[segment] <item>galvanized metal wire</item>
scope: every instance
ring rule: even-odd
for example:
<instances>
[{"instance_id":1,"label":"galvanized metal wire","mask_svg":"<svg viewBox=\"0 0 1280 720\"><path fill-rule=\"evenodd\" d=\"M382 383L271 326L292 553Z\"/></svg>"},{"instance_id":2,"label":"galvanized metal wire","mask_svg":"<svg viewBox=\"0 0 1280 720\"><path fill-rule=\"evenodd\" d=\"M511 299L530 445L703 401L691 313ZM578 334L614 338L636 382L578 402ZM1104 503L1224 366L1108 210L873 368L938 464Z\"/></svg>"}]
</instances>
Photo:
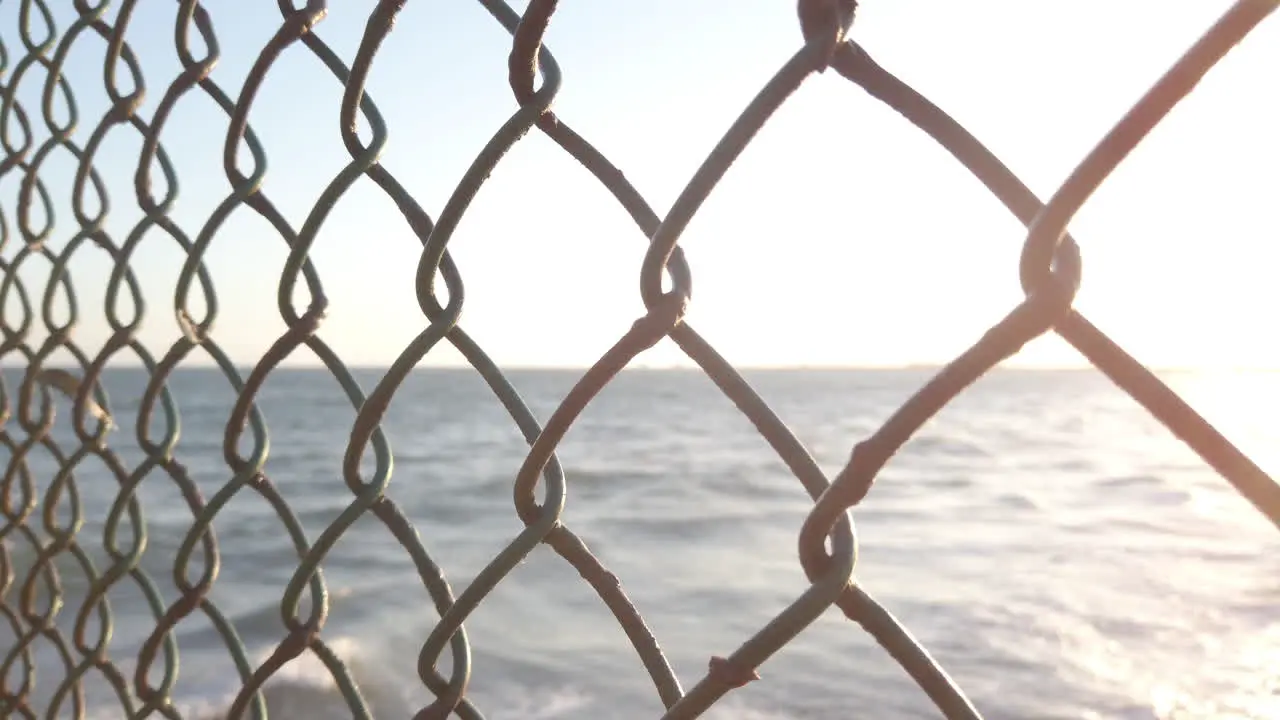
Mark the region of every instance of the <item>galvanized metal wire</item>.
<instances>
[{"instance_id":1,"label":"galvanized metal wire","mask_svg":"<svg viewBox=\"0 0 1280 720\"><path fill-rule=\"evenodd\" d=\"M91 671L106 679L120 699L123 717L182 716L173 700L179 653L173 630L184 618L200 613L218 629L241 683L227 717L265 717L262 685L288 662L309 649L328 667L355 717L370 717L360 689L323 636L330 605L320 563L362 515L378 519L407 552L441 619L421 644L417 674L435 698L416 718L484 717L466 696L472 668L466 621L523 558L544 542L580 573L622 625L670 718L693 718L754 677L757 669L833 604L872 635L948 718L978 718L978 709L897 620L853 579L857 556L851 511L871 490L880 468L938 411L1033 338L1055 331L1204 459L1279 528L1280 486L1148 370L1072 307L1083 271L1080 249L1064 228L1097 186L1221 57L1278 7L1275 0L1237 0L1101 140L1047 203L1042 203L992 152L937 106L875 62L856 41L855 0L799 0L797 49L742 112L698 168L666 216L661 218L611 161L551 110L563 73L543 41L558 2L533 0L522 14L499 0L477 0L512 35L508 78L517 108L483 148L434 220L379 159L388 138L387 125L364 88L404 0L383 0L370 15L350 66L314 32L327 20L325 0L309 0L302 9L280 0L280 24L234 98L210 78L221 52L209 11L194 0L180 0L174 40L182 71L159 89L163 97L149 120L137 112L149 87L126 37L137 0L123 0L112 22L106 21L109 1L74 0L75 22L59 30L46 0L21 0L18 49L0 46L0 174L20 178L17 218L0 217L0 245L19 244L11 259L0 263L0 360L18 359L26 369L15 394L0 381L0 440L9 455L0 496L0 611L18 642L0 650L0 714L36 718L33 647L39 640L55 647L66 669L52 693L50 717L65 709L85 716L84 679ZM683 317L693 299L692 276L678 240L722 176L769 118L809 76L830 70L891 107L950 152L1027 226L1020 273L1026 299L936 375L870 436L856 441L846 468L829 480L802 444L740 374ZM726 657L715 657L694 687L682 688L656 639L620 584L569 526L565 513L567 480L555 448L583 410L636 355L669 336L758 429L815 502L798 533L798 557L810 582L786 608ZM448 250L450 240L481 186L510 149L535 127L588 169L632 217L649 243L638 281L646 311L586 373L542 425L485 351L459 325L464 281ZM526 527L456 596L410 519L387 494L393 456L380 424L409 371L441 342L449 342L476 368L530 445L513 485L514 510ZM423 244L414 287L425 325L366 396L338 354L316 335L330 305L309 255L318 230L339 198L362 176L371 179L394 203ZM351 502L313 541L265 471L269 432L254 402L270 373L304 345L333 373L356 412L342 470ZM267 154L248 121L264 80L282 53L294 44L304 47L344 88L339 114L349 163L333 178L300 227L292 226L263 191ZM215 524L221 509L239 492L257 493L275 511L299 558L280 605L287 633L267 659L254 667L233 625L209 598L221 564ZM244 377L212 333L219 299L204 257L224 220L243 206L265 219L289 247L276 308L288 328ZM223 145L223 170L233 189L192 237L170 217L179 182L160 139L174 106L195 94L209 97L231 120ZM229 477L206 499L174 453L180 426L170 376L192 353L208 353L238 395L221 444ZM147 307L130 259L144 233L167 234L186 253L173 308L185 334L157 358L136 337ZM140 563L147 541L147 520L136 488L159 477L174 483L192 518L172 571L180 599L167 605ZM105 136L127 127L143 139L134 187L143 216L124 238L109 236L104 222L111 206L94 157ZM94 356L76 345L77 296L67 261L87 244L108 252L113 261L105 312L112 335ZM123 354L137 358L149 376L139 402L135 441L143 460L127 464L106 439L112 404L99 382L106 365ZM82 120L62 68L73 45L92 35L108 44L103 80L110 105L81 147L71 133ZM107 591L120 584L136 585L155 619L129 677L105 650L112 627ZM95 566L76 537L84 518L74 470L91 455L120 485L104 524L105 567ZM55 624L60 594L59 556L71 556L90 582L69 634ZM49 188L40 172L46 157L60 148L79 161L71 188ZM73 235L59 253L44 243L56 230L52 196L70 191ZM71 395L75 442L60 442L51 434L58 399L51 388ZM62 468L39 498L28 455L46 451ZM41 108L26 108L15 91L36 68L44 78ZM52 268L44 288L28 287L17 271L39 257ZM11 552L21 545L37 558L25 577L16 577ZM63 350L76 360L75 372L58 374L48 359ZM375 468L363 475L360 461L371 451ZM309 299L304 308L293 302L300 284ZM48 139L35 143L36 122L44 123ZM367 142L357 136L357 119L370 129ZM195 285L203 313L187 301ZM153 194L158 167L165 193ZM437 669L448 652L448 674Z\"/></svg>"}]
</instances>

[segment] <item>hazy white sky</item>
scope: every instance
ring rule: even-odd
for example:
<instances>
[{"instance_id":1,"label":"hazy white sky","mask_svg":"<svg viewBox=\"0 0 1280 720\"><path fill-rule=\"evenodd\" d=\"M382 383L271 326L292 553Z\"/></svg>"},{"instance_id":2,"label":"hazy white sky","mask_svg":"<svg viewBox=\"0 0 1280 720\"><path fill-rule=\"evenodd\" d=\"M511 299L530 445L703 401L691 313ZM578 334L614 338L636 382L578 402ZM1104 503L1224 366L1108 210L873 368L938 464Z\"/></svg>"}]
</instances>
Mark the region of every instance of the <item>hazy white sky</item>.
<instances>
[{"instance_id":1,"label":"hazy white sky","mask_svg":"<svg viewBox=\"0 0 1280 720\"><path fill-rule=\"evenodd\" d=\"M1024 228L930 138L833 72L810 79L760 133L681 237L696 284L688 321L737 365L943 363L961 351L1021 298L1017 270ZM1144 362L1155 365L1229 364L1280 367L1280 341L1273 329L1280 286L1272 282L1280 258L1280 18L1274 15L1230 54L1109 179L1070 226L1082 247L1085 279L1076 306ZM853 34L883 66L929 96L988 145L1043 198L1178 56L1230 5L1225 1L864 0ZM615 161L662 215L749 99L802 43L792 0L654 0L638 2L561 2L546 42L565 72L556 112ZM450 246L467 282L462 325L503 365L591 364L643 311L637 284L645 240L626 214L587 172L535 129L501 163L468 212ZM409 3L375 63L369 88L392 133L383 161L435 217L474 156L517 106L505 78L510 36L476 2ZM389 200L363 178L339 202L321 229L312 253L333 305L320 334L351 364L388 364L425 325L412 289L420 245ZM299 228L322 190L349 160L339 137L340 83L300 44L273 66L250 116L269 158L265 192ZM285 244L253 211L242 207L218 231L207 257L221 301L213 336L238 362L251 365L283 330L275 300ZM226 115L195 91L180 102L161 138L179 174L181 193L173 216L193 239L230 188L220 165ZM223 57L213 76L233 97L280 18L273 3L210 3ZM153 229L134 255L148 300L142 338L159 356L180 333L171 308L183 255L171 238ZM140 3L128 37L147 74L143 117L150 117L177 71L172 4ZM121 243L142 216L131 188L142 138L127 126L110 130L97 157L113 201L107 229ZM81 112L76 141L84 144L104 113L103 41L88 35L75 43L66 62ZM102 305L109 268L105 253L87 246L71 260L81 306L76 337L93 353L106 337ZM372 0L335 2L316 32L349 62L354 56ZM44 162L58 224L49 246L60 251L76 231L68 180L76 161L62 148ZM1051 337L1031 345L1013 363L1076 364L1079 359L1064 342ZM49 135L37 108L46 75L36 66L18 87L41 140ZM24 52L14 29L18 4L0 5L0 34L10 55L7 84ZM13 232L19 174L0 178L0 202ZM688 362L666 342L638 360L655 366ZM33 257L19 275L39 289L49 264ZM430 364L458 361L444 345L427 357ZM11 299L3 309L13 325L20 313ZM16 237L0 253L8 261L18 251ZM305 348L290 363L316 363Z\"/></svg>"}]
</instances>

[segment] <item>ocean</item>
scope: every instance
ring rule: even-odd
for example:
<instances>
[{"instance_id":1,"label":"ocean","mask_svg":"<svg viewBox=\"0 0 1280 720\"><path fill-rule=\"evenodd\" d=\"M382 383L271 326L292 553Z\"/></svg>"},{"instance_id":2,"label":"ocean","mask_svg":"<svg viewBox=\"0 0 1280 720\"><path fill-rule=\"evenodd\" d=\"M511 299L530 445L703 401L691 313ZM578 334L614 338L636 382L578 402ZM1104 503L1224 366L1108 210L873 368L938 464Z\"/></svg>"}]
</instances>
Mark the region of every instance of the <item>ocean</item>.
<instances>
[{"instance_id":1,"label":"ocean","mask_svg":"<svg viewBox=\"0 0 1280 720\"><path fill-rule=\"evenodd\" d=\"M891 462L854 516L859 547L857 579L913 632L988 718L1280 718L1280 535L1221 478L1097 372L1000 370L984 378L925 427ZM694 371L628 370L589 406L558 451L569 482L564 520L618 578L656 636L686 690L698 681L712 655L729 655L807 586L796 553L796 536L811 501L780 459L707 378ZM657 718L663 707L627 638L589 586L549 548L541 545L492 594L466 623L474 663L468 697L489 718ZM404 510L457 594L523 527L514 510L511 486L528 446L475 372L419 368L398 391L384 424L395 459L388 495ZM382 524L368 515L343 535L323 565L332 605L322 636L349 665L377 719L408 718L431 699L417 677L417 654L437 616L408 556ZM833 608L759 669L760 679L731 693L706 718L938 718L925 696L869 637ZM311 542L353 499L340 470L355 410L325 370L286 369L271 374L258 404L271 436L266 472L295 511ZM745 374L831 477L851 449L929 376L923 370L758 370ZM209 598L234 625L255 664L286 635L279 602L298 559L273 509L246 487L216 517L221 566ZM1280 375L1165 373L1167 381L1269 472L1280 469L1274 408L1280 407ZM235 394L217 370L189 369L170 381L183 423L176 453L208 500L231 476L220 446ZM64 491L46 518L54 463L47 449L29 453L39 505L28 521L42 543L80 509L79 542L99 570L106 566L102 529L119 483L91 456L76 467L76 498ZM214 717L239 683L224 642L198 611L176 626L180 662L173 696L183 717ZM174 559L192 518L172 479L157 470L139 486L148 537L141 564L167 605L175 600ZM307 653L275 677L266 691L271 718L351 718L324 666ZM112 586L110 656L131 679L140 645L156 622L133 578ZM144 372L120 368L104 378L117 427L108 440L130 470L141 462L135 425ZM544 421L580 373L528 370L509 374L528 405ZM31 706L40 717L67 668L53 641L41 637L33 645L39 663ZM73 558L58 560L64 602L54 619L68 639L89 582ZM5 531L14 579L2 600L16 610L37 551L20 532ZM92 718L125 718L105 678L92 670L84 680ZM76 449L67 399L59 397L56 436L64 453ZM12 408L21 371L6 367L3 378ZM7 515L22 506L21 492L12 481L5 495ZM14 647L13 623L0 622L0 649ZM368 393L382 373L363 369L355 376ZM15 443L27 436L10 416L3 427ZM16 664L4 678L11 693L23 680Z\"/></svg>"}]
</instances>

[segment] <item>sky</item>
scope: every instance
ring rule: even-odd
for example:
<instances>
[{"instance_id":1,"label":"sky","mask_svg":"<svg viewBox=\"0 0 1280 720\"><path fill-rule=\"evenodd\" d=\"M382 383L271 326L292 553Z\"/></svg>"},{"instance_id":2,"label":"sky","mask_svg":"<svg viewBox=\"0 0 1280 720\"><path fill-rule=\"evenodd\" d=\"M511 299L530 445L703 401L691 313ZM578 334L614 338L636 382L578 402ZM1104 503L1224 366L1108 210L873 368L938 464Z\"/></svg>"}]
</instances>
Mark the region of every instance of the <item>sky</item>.
<instances>
[{"instance_id":1,"label":"sky","mask_svg":"<svg viewBox=\"0 0 1280 720\"><path fill-rule=\"evenodd\" d=\"M758 134L680 237L695 280L687 321L737 366L943 364L961 352L1022 299L1017 272L1025 228L934 141L851 83L831 72L808 79ZM1085 262L1077 308L1143 362L1159 367L1246 366L1280 368L1280 336L1274 332L1280 238L1280 17L1277 12L1231 52L1106 181L1070 225ZM1129 107L1231 4L1224 1L863 0L852 34L881 65L928 96L984 142L1044 200ZM567 1L553 17L546 44L564 72L556 115L607 154L662 216L730 124L802 42L792 0L654 0L642 3ZM619 204L575 161L535 129L498 166L464 216L449 247L466 281L462 325L502 366L589 366L643 313L638 277L646 240ZM478 2L409 2L375 61L367 89L390 127L382 162L435 218L480 149L518 107L506 80L510 36ZM332 306L319 334L350 365L388 365L426 325L413 291L420 243L386 195L363 177L338 201L318 232L312 255ZM301 44L291 46L270 70L249 116L269 158L264 191L297 229L321 193L349 161L340 138L341 83ZM250 367L285 329L275 303L286 245L261 217L242 206L218 230L206 257L219 300L212 336L237 363ZM228 118L198 90L180 100L161 137L180 179L173 218L193 239L231 189L220 162ZM140 338L159 357L181 334L173 311L176 280L185 257L172 237L153 229L142 238L132 258L147 300ZM233 97L281 18L275 2L209 3L223 57L211 76ZM126 36L142 65L147 91L139 112L148 119L179 70L173 30L177 2L140 2ZM109 129L95 158L111 199L106 231L121 244L142 217L132 186L142 139L131 127ZM84 145L105 114L104 41L86 33L71 46L65 65L81 117L73 139ZM86 245L69 260L79 299L76 340L94 354L107 336L103 309L110 262L102 250ZM72 153L56 147L39 172L53 194L56 224L47 246L61 252L79 229L72 211ZM349 63L354 57L373 1L335 1L315 32ZM1008 365L1075 366L1083 361L1064 341L1052 336L1031 343ZM50 135L38 108L47 75L35 65L19 81L17 97L31 113L37 143ZM19 3L2 4L0 32L10 59L2 80L8 86L24 53L16 32ZM0 257L15 258L19 173L0 178L0 201L11 236ZM666 340L633 364L661 367L691 363ZM30 288L43 288L50 263L34 256L18 272ZM423 363L458 364L457 352L440 345ZM302 347L287 364L316 365L318 359ZM15 326L22 310L9 299L3 314ZM205 312L198 290L188 303L197 319ZM65 299L54 296L55 318L66 318ZM60 32L68 27L69 4L57 12ZM197 352L187 364L210 362Z\"/></svg>"}]
</instances>

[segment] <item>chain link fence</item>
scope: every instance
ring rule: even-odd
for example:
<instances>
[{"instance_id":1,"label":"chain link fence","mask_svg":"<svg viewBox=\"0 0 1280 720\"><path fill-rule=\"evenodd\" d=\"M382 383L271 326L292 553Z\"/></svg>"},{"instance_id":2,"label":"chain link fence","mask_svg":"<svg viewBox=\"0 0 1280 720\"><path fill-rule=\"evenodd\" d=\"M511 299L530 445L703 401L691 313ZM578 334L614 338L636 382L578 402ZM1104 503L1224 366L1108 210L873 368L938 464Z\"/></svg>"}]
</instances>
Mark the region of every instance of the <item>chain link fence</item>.
<instances>
[{"instance_id":1,"label":"chain link fence","mask_svg":"<svg viewBox=\"0 0 1280 720\"><path fill-rule=\"evenodd\" d=\"M243 87L233 96L210 78L221 52L209 10L193 0L180 0L174 38L183 71L165 84L149 86L163 97L149 120L136 112L149 88L126 36L136 2L125 0L108 23L108 2L74 1L75 21L60 29L45 0L20 0L18 46L0 46L0 141L5 149L0 174L20 179L15 216L0 216L0 246L7 247L0 284L0 359L24 368L18 385L0 384L0 439L7 456L0 507L0 611L16 642L0 651L0 711L6 717L37 717L34 645L55 646L65 672L52 682L49 716L87 713L83 684L90 672L107 679L122 705L120 717L182 716L173 701L179 653L174 627L193 613L209 617L234 661L241 687L225 716L266 717L261 690L285 664L309 650L328 667L355 717L370 717L360 689L324 637L330 595L319 566L340 538L361 517L377 518L404 547L440 617L421 645L417 673L435 698L416 717L483 717L467 698L472 658L465 623L496 586L542 542L581 573L626 632L670 718L693 718L756 677L756 669L833 605L875 638L948 718L980 718L978 709L896 619L852 579L857 559L852 509L868 494L879 471L918 429L972 383L1039 335L1057 332L1280 527L1280 487L1145 367L1072 308L1083 270L1079 248L1064 228L1099 184L1219 59L1278 7L1274 0L1236 1L1099 142L1044 204L986 147L932 102L881 66L858 44L853 0L800 0L796 51L749 103L662 218L608 158L550 109L561 84L561 69L543 39L558 3L532 0L522 14L498 0L478 1L510 33L509 82L516 110L479 154L435 219L379 161L389 131L364 88L404 0L383 0L368 17L358 51L349 64L313 31L327 19L325 0L297 8L281 0L279 29L259 53ZM965 352L937 373L875 432L855 445L843 470L828 479L798 439L734 368L683 319L692 296L692 277L677 240L751 138L799 86L814 73L836 73L894 110L949 151L1028 228L1020 268L1025 298ZM700 681L684 689L623 586L564 521L567 479L555 456L558 444L587 405L633 358L665 337L674 341L757 428L814 501L798 532L798 557L811 585L727 657L713 657ZM583 376L544 422L539 422L486 351L459 327L464 282L447 246L473 198L506 153L530 131L543 133L594 175L650 239L638 278L646 311ZM513 483L515 511L526 528L456 595L404 511L386 494L393 455L380 423L409 372L442 342L452 344L480 374L530 445ZM361 176L373 181L396 205L423 244L414 287L426 325L367 394L337 354L316 335L330 305L309 255L320 223L342 194ZM343 469L350 505L313 539L267 474L268 432L255 401L269 374L304 345L324 362L356 409ZM327 189L302 227L292 226L263 190L267 154L247 121L264 79L285 49L301 45L344 86L339 116L350 164ZM231 623L210 599L220 560L216 527L219 511L239 492L257 493L272 506L296 550L297 568L282 598L288 635L255 667ZM223 220L240 207L261 215L288 246L277 308L288 328L243 377L212 332L218 299L204 257ZM193 238L170 217L178 182L160 139L174 106L192 94L208 97L231 119L222 142L224 169L233 190ZM206 499L175 452L180 425L170 375L197 350L213 358L238 396L220 445L232 478ZM152 230L172 236L185 254L174 310L184 335L157 359L138 339L145 304L131 256L141 236ZM171 568L181 598L165 604L141 564L148 537L138 486L164 476L180 490L193 518ZM130 126L144 139L135 177L136 201L144 216L123 241L103 230L110 205L94 157L109 129ZM76 343L78 305L69 259L88 245L113 259L104 311L112 334L94 355ZM72 137L80 119L62 68L71 47L91 36L106 44L105 86L110 105L81 146ZM138 463L126 463L107 435L115 414L99 380L110 361L127 354L140 359L148 378L136 402ZM106 652L112 630L109 590L132 582L146 598L155 621L128 673ZM90 456L119 483L110 508L82 508L74 470ZM70 187L50 187L41 166L54 150L65 150L78 160ZM102 562L92 561L77 536L87 514L104 514ZM90 578L80 606L61 608L62 576L71 570ZM15 90L33 73L43 74L41 108L24 105ZM28 286L17 271L40 257L51 269L43 287ZM36 491L36 451L56 459L44 497ZM69 407L75 437L54 437L55 407ZM74 218L54 218L52 196L70 194ZM45 243L58 231L73 234L60 251ZM75 360L70 370L50 361L60 351ZM304 290L310 304L300 309L293 300ZM19 572L18 548L32 557Z\"/></svg>"}]
</instances>

